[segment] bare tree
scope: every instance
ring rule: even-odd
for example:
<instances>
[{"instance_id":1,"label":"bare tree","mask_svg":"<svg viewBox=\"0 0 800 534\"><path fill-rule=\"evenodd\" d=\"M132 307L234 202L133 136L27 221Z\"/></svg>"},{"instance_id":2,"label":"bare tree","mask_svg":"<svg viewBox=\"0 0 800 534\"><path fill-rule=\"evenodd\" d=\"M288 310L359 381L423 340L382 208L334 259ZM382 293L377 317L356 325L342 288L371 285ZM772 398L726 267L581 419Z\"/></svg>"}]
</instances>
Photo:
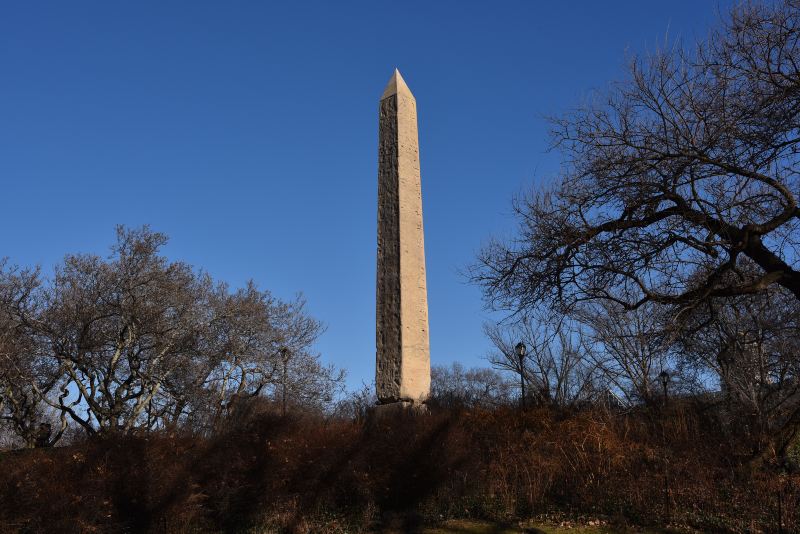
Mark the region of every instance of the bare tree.
<instances>
[{"instance_id":1,"label":"bare tree","mask_svg":"<svg viewBox=\"0 0 800 534\"><path fill-rule=\"evenodd\" d=\"M343 393L346 373L332 365L323 364L319 355L310 350L312 344L323 331L321 324L304 314L305 301L301 297L292 303L283 305L275 315L278 320L278 330L283 333L280 338L279 363L279 371L273 384L272 393L275 398L280 400L283 414L291 407L324 411L331 409L338 396Z\"/></svg>"},{"instance_id":2,"label":"bare tree","mask_svg":"<svg viewBox=\"0 0 800 534\"><path fill-rule=\"evenodd\" d=\"M70 388L74 391L76 405L63 407L74 421L91 434L130 430L139 424L148 407L158 394L169 376L182 369L185 362L198 348L197 343L204 320L204 302L207 297L209 280L196 276L188 265L168 262L157 253L166 241L166 236L147 230L126 230L119 227L117 243L108 261L93 255L69 255L57 269L52 285L43 294L44 308L39 315L27 318L28 325L47 343L50 357L63 369Z\"/></svg>"},{"instance_id":3,"label":"bare tree","mask_svg":"<svg viewBox=\"0 0 800 534\"><path fill-rule=\"evenodd\" d=\"M489 356L489 361L495 369L508 371L521 376L526 386L526 393L535 403L562 406L568 406L591 397L595 389L595 364L585 357L585 343L586 339L580 325L572 323L563 317L549 320L541 317L535 321L528 320L515 323L510 326L502 325L484 325L484 331L496 349ZM521 341L528 348L521 362L514 347Z\"/></svg>"},{"instance_id":4,"label":"bare tree","mask_svg":"<svg viewBox=\"0 0 800 534\"><path fill-rule=\"evenodd\" d=\"M205 361L208 367L191 383L211 396L211 404L215 406L214 419L218 419L243 400L267 393L273 393L279 383L285 386L280 392L281 398L292 400L288 381L295 366L307 353L323 330L322 324L305 313L305 302L301 296L289 303L278 300L268 292L259 290L251 281L246 287L231 294L224 285L217 288L213 298L214 317L209 352L213 356ZM324 373L320 365L317 372Z\"/></svg>"},{"instance_id":5,"label":"bare tree","mask_svg":"<svg viewBox=\"0 0 800 534\"><path fill-rule=\"evenodd\" d=\"M757 453L772 443L780 453L793 440L800 428L800 360L797 356L800 351L800 303L786 290L777 287L759 294L712 300L692 312L677 343L682 356L693 363L711 371L719 380L722 393L735 418L738 431L744 430L752 439L754 449Z\"/></svg>"},{"instance_id":6,"label":"bare tree","mask_svg":"<svg viewBox=\"0 0 800 534\"><path fill-rule=\"evenodd\" d=\"M40 341L25 327L23 317L29 314L34 306L33 296L40 284L38 272L34 270L22 270L8 266L0 261L0 422L4 421L13 435L27 447L50 446L59 440L68 426L64 408L66 393L58 388L63 385L63 372L56 363L42 356ZM54 410L56 400L59 408ZM52 430L57 424L58 430Z\"/></svg>"},{"instance_id":7,"label":"bare tree","mask_svg":"<svg viewBox=\"0 0 800 534\"><path fill-rule=\"evenodd\" d=\"M230 294L227 285L219 284L211 294L208 325L199 351L180 372L171 375L165 384L164 393L156 406L164 406L155 412L170 426L184 424L198 431L208 432L219 428L229 416L235 413L238 420L250 414L253 409L262 410L267 408L264 398L270 398L278 404L283 415L290 407L324 411L331 407L343 387L345 373L334 366L322 364L318 355L311 352L311 347L323 330L323 326L305 312L305 301L301 296L289 303L278 300L268 292L260 290L251 282L244 288Z\"/></svg>"},{"instance_id":8,"label":"bare tree","mask_svg":"<svg viewBox=\"0 0 800 534\"><path fill-rule=\"evenodd\" d=\"M343 372L323 364L311 350L323 326L305 312L302 296L291 302L284 302L250 284L236 291L183 263L169 261L159 252L167 237L146 227L134 230L119 228L111 256L68 255L50 280L41 280L37 272L0 268L0 418L9 423L27 445L50 445L62 435L69 419L91 435L186 425L195 430L209 431L238 404L249 398L274 394L279 383L293 406L319 407L331 405L343 382ZM53 416L60 417L60 429L53 431Z\"/></svg>"},{"instance_id":9,"label":"bare tree","mask_svg":"<svg viewBox=\"0 0 800 534\"><path fill-rule=\"evenodd\" d=\"M755 293L778 284L800 300L800 280L797 229L800 218L797 202L800 132L800 1L785 0L766 4L744 3L734 8L721 29L690 52L675 46L631 63L629 80L616 85L606 97L554 121L555 145L565 153L565 171L558 184L549 190L536 192L518 201L515 206L519 219L518 238L508 243L494 242L482 250L471 278L483 286L488 304L498 308L528 310L545 301L569 307L585 300L605 299L631 310L650 302L690 306L709 298ZM755 271L741 269L744 257L759 267Z\"/></svg>"},{"instance_id":10,"label":"bare tree","mask_svg":"<svg viewBox=\"0 0 800 534\"><path fill-rule=\"evenodd\" d=\"M378 404L375 386L374 382L371 384L362 383L361 388L356 390L345 393L336 403L333 413L336 416L350 419L354 421L361 421L366 419L372 408Z\"/></svg>"},{"instance_id":11,"label":"bare tree","mask_svg":"<svg viewBox=\"0 0 800 534\"><path fill-rule=\"evenodd\" d=\"M515 387L511 382L494 369L482 368L465 369L459 362L453 362L450 367L440 366L433 366L431 370L431 393L428 403L433 406L475 408L473 407L490 408L511 404Z\"/></svg>"},{"instance_id":12,"label":"bare tree","mask_svg":"<svg viewBox=\"0 0 800 534\"><path fill-rule=\"evenodd\" d=\"M592 349L585 352L597 365L597 369L615 393L621 393L629 404L643 402L649 405L657 402L661 395L657 376L663 371L676 368L670 360L670 347L673 329L664 329L665 321L660 318L665 312L664 308L648 303L634 310L626 310L615 302L602 301L596 304L582 306L576 313L577 319L590 328L587 334L593 345Z\"/></svg>"}]
</instances>

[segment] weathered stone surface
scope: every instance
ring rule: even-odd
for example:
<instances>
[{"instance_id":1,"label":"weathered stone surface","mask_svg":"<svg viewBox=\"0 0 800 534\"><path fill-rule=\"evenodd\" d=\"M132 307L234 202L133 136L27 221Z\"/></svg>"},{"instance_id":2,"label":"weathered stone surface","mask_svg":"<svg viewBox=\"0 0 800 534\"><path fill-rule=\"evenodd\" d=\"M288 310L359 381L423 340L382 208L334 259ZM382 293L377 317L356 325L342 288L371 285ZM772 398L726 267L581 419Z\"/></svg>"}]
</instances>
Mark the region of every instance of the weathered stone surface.
<instances>
[{"instance_id":1,"label":"weathered stone surface","mask_svg":"<svg viewBox=\"0 0 800 534\"><path fill-rule=\"evenodd\" d=\"M405 416L415 416L428 414L428 409L427 405L418 402L402 401L376 405L370 410L369 415L376 420L389 419Z\"/></svg>"},{"instance_id":2,"label":"weathered stone surface","mask_svg":"<svg viewBox=\"0 0 800 534\"><path fill-rule=\"evenodd\" d=\"M377 331L376 386L380 403L406 402L421 403L428 398L430 387L430 365L427 300L416 101L397 69L385 89L380 102L379 136L378 215L377 307Z\"/></svg>"}]
</instances>

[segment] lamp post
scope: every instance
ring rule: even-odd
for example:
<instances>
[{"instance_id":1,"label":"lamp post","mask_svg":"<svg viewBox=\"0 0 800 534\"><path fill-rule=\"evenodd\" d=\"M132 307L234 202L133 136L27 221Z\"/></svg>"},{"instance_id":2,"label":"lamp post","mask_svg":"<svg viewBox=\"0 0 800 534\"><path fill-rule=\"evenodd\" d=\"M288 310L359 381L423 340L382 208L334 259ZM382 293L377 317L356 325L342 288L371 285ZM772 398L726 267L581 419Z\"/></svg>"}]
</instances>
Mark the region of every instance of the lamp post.
<instances>
[{"instance_id":1,"label":"lamp post","mask_svg":"<svg viewBox=\"0 0 800 534\"><path fill-rule=\"evenodd\" d=\"M665 425L665 415L662 414L661 421L662 437L664 472L664 501L665 523L669 523L671 519L671 504L669 483L668 456L666 432ZM662 370L658 375L663 387L664 399L664 407L666 407L668 400L668 384L670 379L670 375L666 370Z\"/></svg>"},{"instance_id":2,"label":"lamp post","mask_svg":"<svg viewBox=\"0 0 800 534\"><path fill-rule=\"evenodd\" d=\"M524 368L524 358L527 350L526 346L523 342L519 342L515 347L515 351L519 359L519 367L521 386L521 407L524 411L525 405L525 391Z\"/></svg>"},{"instance_id":3,"label":"lamp post","mask_svg":"<svg viewBox=\"0 0 800 534\"><path fill-rule=\"evenodd\" d=\"M670 376L668 372L663 369L659 375L663 387L664 401L665 406L668 400L668 385L670 378Z\"/></svg>"},{"instance_id":4,"label":"lamp post","mask_svg":"<svg viewBox=\"0 0 800 534\"><path fill-rule=\"evenodd\" d=\"M280 351L283 367L282 365L282 415L285 418L287 410L287 379L288 363L290 355L288 347L282 347Z\"/></svg>"}]
</instances>

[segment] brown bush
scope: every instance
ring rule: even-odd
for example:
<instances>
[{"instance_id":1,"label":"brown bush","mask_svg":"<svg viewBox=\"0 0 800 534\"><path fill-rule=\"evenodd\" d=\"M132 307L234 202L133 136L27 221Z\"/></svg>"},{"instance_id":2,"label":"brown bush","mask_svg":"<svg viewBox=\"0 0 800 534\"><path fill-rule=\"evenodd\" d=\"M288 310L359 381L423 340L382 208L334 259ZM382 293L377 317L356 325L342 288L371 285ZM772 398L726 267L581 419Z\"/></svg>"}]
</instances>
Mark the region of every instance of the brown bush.
<instances>
[{"instance_id":1,"label":"brown bush","mask_svg":"<svg viewBox=\"0 0 800 534\"><path fill-rule=\"evenodd\" d=\"M511 409L438 412L425 416L355 422L315 417L287 418L262 413L211 439L173 434L152 434L88 441L57 449L22 451L0 454L0 532L145 532L238 531L257 525L292 532L310 532L369 529L391 521L410 532L417 523L456 517L499 519L523 518L550 512L608 516L615 520L640 524L672 522L710 531L731 532L776 531L780 513L785 533L798 531L799 479L766 458L755 463L735 441L727 440L712 412L700 406L673 406L667 414L644 411L619 416L600 411L560 412L548 409L527 411L524 418Z\"/></svg>"}]
</instances>

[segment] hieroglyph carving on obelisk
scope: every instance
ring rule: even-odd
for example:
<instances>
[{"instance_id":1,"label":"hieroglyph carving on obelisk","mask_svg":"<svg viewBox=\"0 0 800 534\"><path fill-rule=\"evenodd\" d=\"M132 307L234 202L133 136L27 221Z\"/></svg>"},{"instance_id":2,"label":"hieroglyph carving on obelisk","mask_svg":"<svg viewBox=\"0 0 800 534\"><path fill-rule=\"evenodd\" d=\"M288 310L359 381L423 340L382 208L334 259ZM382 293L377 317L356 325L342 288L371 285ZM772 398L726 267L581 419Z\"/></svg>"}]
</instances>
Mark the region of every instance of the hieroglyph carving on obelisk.
<instances>
[{"instance_id":1,"label":"hieroglyph carving on obelisk","mask_svg":"<svg viewBox=\"0 0 800 534\"><path fill-rule=\"evenodd\" d=\"M427 298L416 100L396 69L380 100L379 129L378 218L377 289L377 345L376 386L379 403L386 404L399 402L417 404L426 401L430 390L430 360Z\"/></svg>"}]
</instances>

